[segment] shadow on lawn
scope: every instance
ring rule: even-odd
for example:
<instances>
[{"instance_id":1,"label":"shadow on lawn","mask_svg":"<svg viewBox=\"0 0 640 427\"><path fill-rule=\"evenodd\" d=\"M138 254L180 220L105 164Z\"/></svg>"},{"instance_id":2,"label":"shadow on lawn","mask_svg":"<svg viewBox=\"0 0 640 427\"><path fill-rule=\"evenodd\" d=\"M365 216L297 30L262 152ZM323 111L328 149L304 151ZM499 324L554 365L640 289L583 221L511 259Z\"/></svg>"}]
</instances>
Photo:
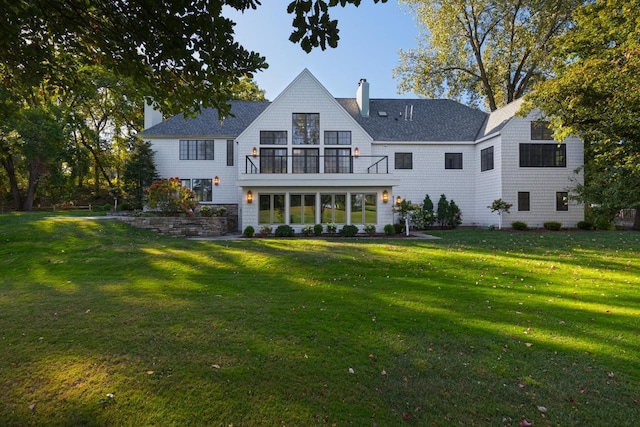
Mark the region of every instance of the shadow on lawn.
<instances>
[{"instance_id":1,"label":"shadow on lawn","mask_svg":"<svg viewBox=\"0 0 640 427\"><path fill-rule=\"evenodd\" d=\"M524 415L537 423L576 424L618 420L621 425L637 416L633 379L638 376L638 266L631 249L622 255L635 261L630 272L625 263L600 258L585 239L577 252L569 244L560 252L573 254L550 261L545 254L554 248L514 242L506 251L485 243L410 242L257 240L230 242L192 242L159 237L113 222L26 221L2 232L2 255L29 254L29 258L0 264L3 274L0 324L5 332L0 383L6 391L0 416L10 424L131 424L300 425L336 423L399 425L405 414L417 424L444 425L469 421L468 425L517 423ZM608 288L598 288L599 272L607 273ZM537 406L549 407L549 414L537 410ZM605 295L616 290L622 298Z\"/></svg>"}]
</instances>

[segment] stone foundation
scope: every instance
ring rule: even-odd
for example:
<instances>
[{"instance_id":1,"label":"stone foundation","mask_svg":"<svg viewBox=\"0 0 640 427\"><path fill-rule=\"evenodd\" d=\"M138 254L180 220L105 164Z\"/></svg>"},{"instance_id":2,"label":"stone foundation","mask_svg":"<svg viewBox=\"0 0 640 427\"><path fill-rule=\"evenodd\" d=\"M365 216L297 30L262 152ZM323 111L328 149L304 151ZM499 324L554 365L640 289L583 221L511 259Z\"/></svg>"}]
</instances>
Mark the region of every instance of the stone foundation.
<instances>
[{"instance_id":1,"label":"stone foundation","mask_svg":"<svg viewBox=\"0 0 640 427\"><path fill-rule=\"evenodd\" d=\"M153 231L166 236L177 237L215 237L225 235L228 229L226 217L116 217L120 220L129 224L134 227L143 229Z\"/></svg>"}]
</instances>

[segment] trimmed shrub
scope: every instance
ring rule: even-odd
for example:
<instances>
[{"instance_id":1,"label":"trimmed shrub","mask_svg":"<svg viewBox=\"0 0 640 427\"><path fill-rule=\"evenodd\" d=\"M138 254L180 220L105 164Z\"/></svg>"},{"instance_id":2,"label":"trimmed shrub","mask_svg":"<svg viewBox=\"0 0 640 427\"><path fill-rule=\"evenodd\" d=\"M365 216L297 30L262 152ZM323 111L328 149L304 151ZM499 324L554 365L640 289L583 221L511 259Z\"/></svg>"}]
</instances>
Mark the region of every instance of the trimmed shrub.
<instances>
[{"instance_id":1,"label":"trimmed shrub","mask_svg":"<svg viewBox=\"0 0 640 427\"><path fill-rule=\"evenodd\" d=\"M455 202L451 200L449 205L449 209L448 214L447 223L450 227L455 228L462 223L461 212L459 208Z\"/></svg>"},{"instance_id":2,"label":"trimmed shrub","mask_svg":"<svg viewBox=\"0 0 640 427\"><path fill-rule=\"evenodd\" d=\"M333 234L337 232L337 225L334 223L327 223L326 225L327 231L328 233Z\"/></svg>"},{"instance_id":3,"label":"trimmed shrub","mask_svg":"<svg viewBox=\"0 0 640 427\"><path fill-rule=\"evenodd\" d=\"M278 237L294 237L295 233L294 229L290 226L285 224L278 226L275 231L275 236Z\"/></svg>"},{"instance_id":4,"label":"trimmed shrub","mask_svg":"<svg viewBox=\"0 0 640 427\"><path fill-rule=\"evenodd\" d=\"M557 231L561 230L562 226L561 227L561 223L555 221L551 221L549 222L545 222L543 225L544 228L548 230Z\"/></svg>"},{"instance_id":5,"label":"trimmed shrub","mask_svg":"<svg viewBox=\"0 0 640 427\"><path fill-rule=\"evenodd\" d=\"M314 227L310 225L306 225L308 226L304 226L301 230L301 234L305 236L311 236L314 232Z\"/></svg>"},{"instance_id":6,"label":"trimmed shrub","mask_svg":"<svg viewBox=\"0 0 640 427\"><path fill-rule=\"evenodd\" d=\"M201 206L199 210L200 216L205 217L211 217L213 214L213 208L212 210L211 206L205 205L203 206Z\"/></svg>"},{"instance_id":7,"label":"trimmed shrub","mask_svg":"<svg viewBox=\"0 0 640 427\"><path fill-rule=\"evenodd\" d=\"M594 224L592 222L588 221L581 221L577 223L577 228L584 230L591 230L594 228Z\"/></svg>"},{"instance_id":8,"label":"trimmed shrub","mask_svg":"<svg viewBox=\"0 0 640 427\"><path fill-rule=\"evenodd\" d=\"M395 232L395 228L393 224L386 224L384 227L384 234L390 236L396 234Z\"/></svg>"},{"instance_id":9,"label":"trimmed shrub","mask_svg":"<svg viewBox=\"0 0 640 427\"><path fill-rule=\"evenodd\" d=\"M340 234L345 237L354 237L358 232L359 231L357 226L353 225L346 225L340 230Z\"/></svg>"},{"instance_id":10,"label":"trimmed shrub","mask_svg":"<svg viewBox=\"0 0 640 427\"><path fill-rule=\"evenodd\" d=\"M528 230L528 227L526 223L521 221L516 221L511 224L513 229L523 231Z\"/></svg>"},{"instance_id":11,"label":"trimmed shrub","mask_svg":"<svg viewBox=\"0 0 640 427\"><path fill-rule=\"evenodd\" d=\"M217 217L221 217L226 216L227 210L227 208L225 207L220 207L213 211L213 214Z\"/></svg>"},{"instance_id":12,"label":"trimmed shrub","mask_svg":"<svg viewBox=\"0 0 640 427\"><path fill-rule=\"evenodd\" d=\"M272 226L266 224L261 227L260 232L261 235L264 236L271 234L272 230Z\"/></svg>"},{"instance_id":13,"label":"trimmed shrub","mask_svg":"<svg viewBox=\"0 0 640 427\"><path fill-rule=\"evenodd\" d=\"M364 230L366 234L372 235L376 234L376 226L373 224L367 224L364 226Z\"/></svg>"},{"instance_id":14,"label":"trimmed shrub","mask_svg":"<svg viewBox=\"0 0 640 427\"><path fill-rule=\"evenodd\" d=\"M255 234L255 230L253 226L248 226L244 229L243 234L244 236L249 237L253 237Z\"/></svg>"},{"instance_id":15,"label":"trimmed shrub","mask_svg":"<svg viewBox=\"0 0 640 427\"><path fill-rule=\"evenodd\" d=\"M401 234L404 232L405 228L404 224L398 223L394 224L393 224L395 232L394 234Z\"/></svg>"},{"instance_id":16,"label":"trimmed shrub","mask_svg":"<svg viewBox=\"0 0 640 427\"><path fill-rule=\"evenodd\" d=\"M315 236L319 236L322 234L323 228L322 224L316 224L315 226L314 224L313 231Z\"/></svg>"}]
</instances>

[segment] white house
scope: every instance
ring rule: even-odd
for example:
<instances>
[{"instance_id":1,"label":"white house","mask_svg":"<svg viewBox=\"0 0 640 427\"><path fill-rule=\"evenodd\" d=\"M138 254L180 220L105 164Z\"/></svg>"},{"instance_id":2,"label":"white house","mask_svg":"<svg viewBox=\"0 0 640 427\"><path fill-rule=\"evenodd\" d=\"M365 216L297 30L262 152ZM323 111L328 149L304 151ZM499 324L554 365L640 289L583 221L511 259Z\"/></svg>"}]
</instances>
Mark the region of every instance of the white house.
<instances>
[{"instance_id":1,"label":"white house","mask_svg":"<svg viewBox=\"0 0 640 427\"><path fill-rule=\"evenodd\" d=\"M273 102L231 101L231 116L219 119L215 109L207 109L193 119L175 116L165 121L155 111L146 111L145 130L140 136L152 143L158 174L163 177L178 177L193 190L201 204L225 205L238 214L238 230L252 224L257 231L263 225L289 224L297 230L306 225L333 223L354 225L375 224L378 230L396 221L392 207L398 198L420 204L427 193L436 206L441 193L461 208L463 225L488 226L498 224L498 216L487 207L499 197L514 205L502 222L522 221L537 228L547 221L556 221L570 228L583 219L583 206L568 199L568 189L583 179L573 171L583 164L583 144L578 138L569 138L560 144L553 140L540 113L533 112L527 117L515 117L520 105L518 101L489 114L449 100L405 99L376 99L369 96L369 82L360 80L355 98L336 98L305 68Z\"/></svg>"}]
</instances>

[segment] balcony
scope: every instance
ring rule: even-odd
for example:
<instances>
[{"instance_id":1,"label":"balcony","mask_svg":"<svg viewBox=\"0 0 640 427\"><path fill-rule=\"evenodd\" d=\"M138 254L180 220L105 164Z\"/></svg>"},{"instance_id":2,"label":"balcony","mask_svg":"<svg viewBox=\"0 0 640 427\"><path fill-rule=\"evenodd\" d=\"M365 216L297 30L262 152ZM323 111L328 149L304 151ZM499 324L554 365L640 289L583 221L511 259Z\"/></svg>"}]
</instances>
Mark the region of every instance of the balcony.
<instances>
[{"instance_id":1,"label":"balcony","mask_svg":"<svg viewBox=\"0 0 640 427\"><path fill-rule=\"evenodd\" d=\"M251 175L258 174L373 174L389 174L388 156L352 156L286 155L278 155L274 156L245 156L245 174Z\"/></svg>"},{"instance_id":2,"label":"balcony","mask_svg":"<svg viewBox=\"0 0 640 427\"><path fill-rule=\"evenodd\" d=\"M390 174L388 156L331 156L309 155L277 155L273 156L245 156L245 172L240 174L238 184L243 187L343 187L347 186L368 187L385 187L398 185Z\"/></svg>"}]
</instances>

